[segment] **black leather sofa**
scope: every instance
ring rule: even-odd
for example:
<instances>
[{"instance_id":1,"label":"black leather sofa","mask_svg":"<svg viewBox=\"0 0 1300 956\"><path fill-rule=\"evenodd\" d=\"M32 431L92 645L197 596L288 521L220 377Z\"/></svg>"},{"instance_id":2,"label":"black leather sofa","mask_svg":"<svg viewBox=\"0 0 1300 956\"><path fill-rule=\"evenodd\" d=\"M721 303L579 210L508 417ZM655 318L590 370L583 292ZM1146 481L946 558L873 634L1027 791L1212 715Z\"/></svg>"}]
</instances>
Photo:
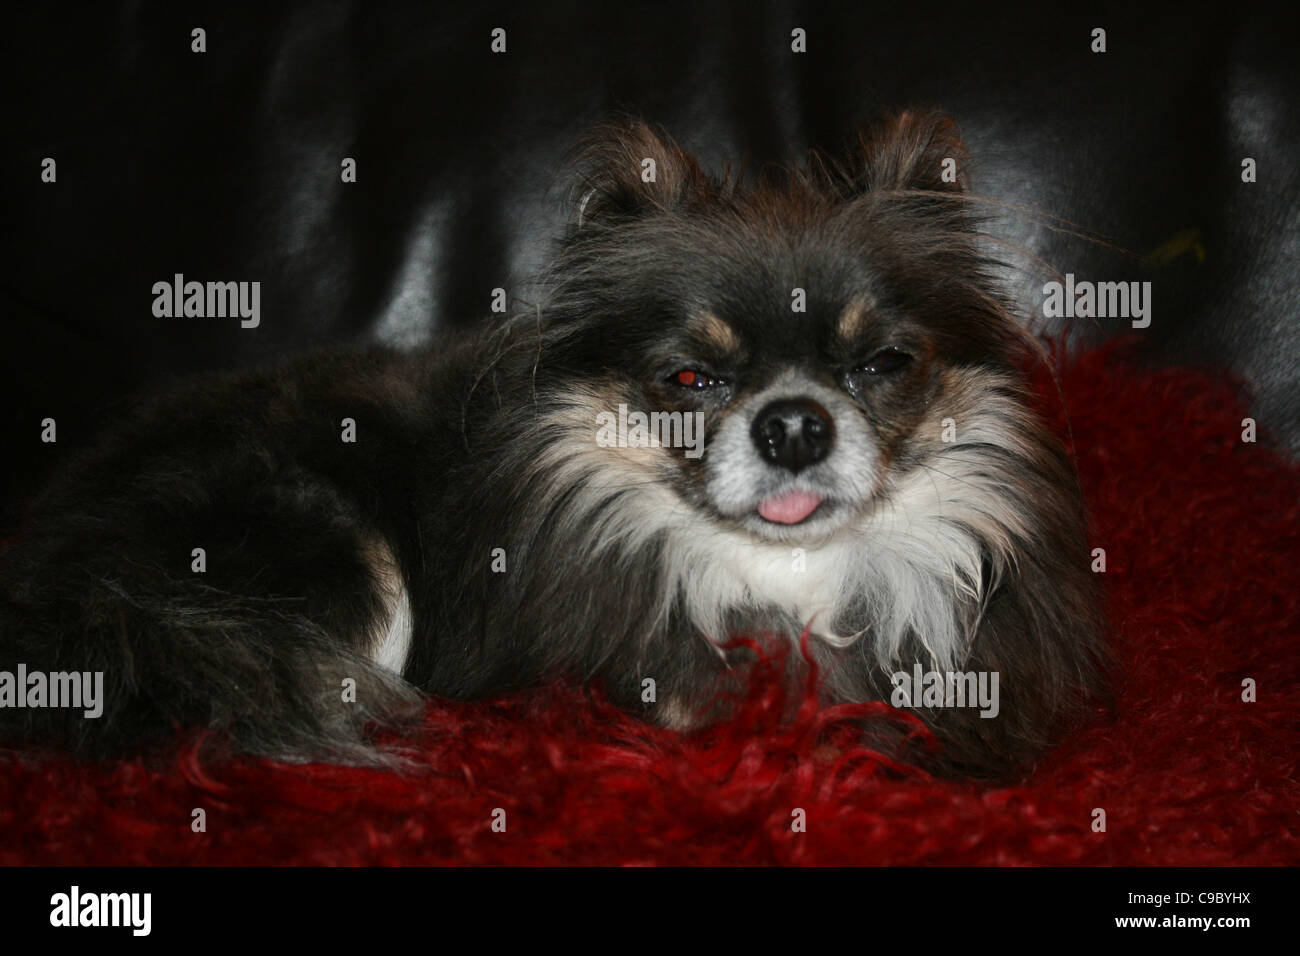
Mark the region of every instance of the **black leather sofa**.
<instances>
[{"instance_id":1,"label":"black leather sofa","mask_svg":"<svg viewBox=\"0 0 1300 956\"><path fill-rule=\"evenodd\" d=\"M34 5L7 13L3 55L6 147L0 154L4 254L0 306L0 413L9 522L49 470L129 393L196 370L246 366L319 344L377 339L414 345L440 327L481 322L495 286L519 297L564 223L565 154L590 125L619 111L653 120L709 160L759 163L842 144L862 122L893 106L937 105L955 116L974 154L973 192L990 199L991 231L1006 243L1008 288L1035 314L1051 270L1094 279L1153 281L1152 325L1134 332L1126 321L1077 322L1071 333L1082 340L1134 333L1151 359L1228 366L1256 389L1259 423L1293 453L1300 449L1297 345L1300 340L1300 118L1294 34L1281 26L1282 5L1176 6L1163 13L1096 5L1072 14L1045 4L998 10L983 5L744 3L408 5L346 1L298 6L215 4ZM203 280L260 280L261 324L246 330L230 319L167 319L154 316L152 286L179 273ZM40 421L56 418L59 443L40 442ZM357 182L341 183L340 162L356 159ZM791 51L793 30L805 30L806 52ZM1255 159L1255 183L1243 182L1243 159ZM491 51L496 27L505 29L505 53ZM43 182L44 159L55 159L56 181ZM1106 30L1106 52L1092 51L1097 27Z\"/></svg>"}]
</instances>

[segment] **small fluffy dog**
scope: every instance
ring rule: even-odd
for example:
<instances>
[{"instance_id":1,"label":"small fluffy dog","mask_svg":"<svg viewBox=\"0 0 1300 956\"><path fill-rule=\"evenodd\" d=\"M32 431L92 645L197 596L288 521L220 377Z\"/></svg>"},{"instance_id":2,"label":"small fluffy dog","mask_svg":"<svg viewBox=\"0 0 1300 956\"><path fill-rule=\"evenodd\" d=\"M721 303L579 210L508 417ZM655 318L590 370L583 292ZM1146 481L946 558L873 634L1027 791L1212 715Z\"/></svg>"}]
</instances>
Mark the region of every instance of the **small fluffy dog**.
<instances>
[{"instance_id":1,"label":"small fluffy dog","mask_svg":"<svg viewBox=\"0 0 1300 956\"><path fill-rule=\"evenodd\" d=\"M214 728L243 752L288 759L383 760L366 733L419 712L422 691L461 699L497 694L562 676L600 683L616 703L669 726L688 728L721 717L758 644L786 642L793 682L815 663L828 702L901 701L932 728L939 747L913 751L900 730L868 729L875 743L945 771L998 777L1024 767L1104 689L1098 588L1090 569L1078 483L1064 450L1028 405L1024 372L1032 343L992 284L964 182L965 152L951 122L939 114L902 113L868 131L845 163L818 158L747 181L708 175L694 159L643 124L604 128L582 152L571 228L543 282L539 305L476 337L405 354L386 349L313 355L268 371L206 380L143 405L47 488L16 543L0 556L0 665L12 694L0 687L0 735L12 745L49 744L91 755L131 752L172 738L177 728ZM103 672L102 714L42 705L14 675ZM914 699L921 673L996 675L997 707L960 706L951 693Z\"/></svg>"}]
</instances>

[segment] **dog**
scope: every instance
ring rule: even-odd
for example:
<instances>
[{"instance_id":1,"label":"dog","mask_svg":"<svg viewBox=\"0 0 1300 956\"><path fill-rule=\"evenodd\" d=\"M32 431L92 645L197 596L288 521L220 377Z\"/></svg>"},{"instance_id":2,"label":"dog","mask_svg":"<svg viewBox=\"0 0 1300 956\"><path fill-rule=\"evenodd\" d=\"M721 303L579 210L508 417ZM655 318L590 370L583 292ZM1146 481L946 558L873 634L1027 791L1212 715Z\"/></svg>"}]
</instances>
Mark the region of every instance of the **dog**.
<instances>
[{"instance_id":1,"label":"dog","mask_svg":"<svg viewBox=\"0 0 1300 956\"><path fill-rule=\"evenodd\" d=\"M1036 346L997 287L966 178L967 153L953 122L941 113L908 110L864 130L845 159L810 158L752 176L713 174L656 129L630 120L599 129L578 154L570 225L540 283L537 303L475 333L409 352L382 348L317 353L256 372L204 378L142 403L58 476L33 505L24 533L0 557L0 659L11 693L0 683L0 738L9 746L109 756L161 747L186 728L208 729L238 752L280 759L383 762L373 730L415 720L427 693L460 700L507 693L566 676L601 686L613 702L662 725L688 730L722 719L762 648L791 648L783 674L795 685L814 670L825 702L889 701L920 717L934 738L927 748L890 721L862 729L875 746L937 771L986 778L1022 772L1106 694L1106 653L1099 587L1088 565L1083 500L1068 454L1034 409L1025 375ZM41 705L32 688L59 674L102 675L101 713Z\"/></svg>"}]
</instances>

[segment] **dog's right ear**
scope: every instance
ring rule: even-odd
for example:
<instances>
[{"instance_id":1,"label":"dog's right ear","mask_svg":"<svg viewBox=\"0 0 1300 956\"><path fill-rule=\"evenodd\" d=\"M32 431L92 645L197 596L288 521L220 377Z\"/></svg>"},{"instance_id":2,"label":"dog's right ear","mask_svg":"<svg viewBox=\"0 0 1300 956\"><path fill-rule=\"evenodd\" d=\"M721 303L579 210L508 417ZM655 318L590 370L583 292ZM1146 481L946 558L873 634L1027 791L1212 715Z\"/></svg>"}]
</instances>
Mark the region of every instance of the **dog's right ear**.
<instances>
[{"instance_id":1,"label":"dog's right ear","mask_svg":"<svg viewBox=\"0 0 1300 956\"><path fill-rule=\"evenodd\" d=\"M579 230L602 225L612 225L658 213L682 211L706 199L713 189L710 180L694 157L682 150L669 138L642 121L601 126L583 143L577 161L578 175L571 194L573 224Z\"/></svg>"}]
</instances>

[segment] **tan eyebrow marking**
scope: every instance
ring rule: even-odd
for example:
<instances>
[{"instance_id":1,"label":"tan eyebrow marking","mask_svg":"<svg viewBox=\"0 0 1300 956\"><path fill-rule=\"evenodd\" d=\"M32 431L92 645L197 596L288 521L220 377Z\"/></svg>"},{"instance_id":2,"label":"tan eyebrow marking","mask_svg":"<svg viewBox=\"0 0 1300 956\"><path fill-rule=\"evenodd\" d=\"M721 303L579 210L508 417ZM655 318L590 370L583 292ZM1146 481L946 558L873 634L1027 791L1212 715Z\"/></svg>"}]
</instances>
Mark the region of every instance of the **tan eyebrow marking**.
<instances>
[{"instance_id":1,"label":"tan eyebrow marking","mask_svg":"<svg viewBox=\"0 0 1300 956\"><path fill-rule=\"evenodd\" d=\"M740 346L739 338L733 328L727 323L711 312L704 312L695 318L691 324L691 329L707 342L721 352L730 353L738 351Z\"/></svg>"},{"instance_id":2,"label":"tan eyebrow marking","mask_svg":"<svg viewBox=\"0 0 1300 956\"><path fill-rule=\"evenodd\" d=\"M852 345L866 327L867 320L876 303L872 298L863 296L856 298L849 303L840 317L837 329L838 336L845 345Z\"/></svg>"}]
</instances>

